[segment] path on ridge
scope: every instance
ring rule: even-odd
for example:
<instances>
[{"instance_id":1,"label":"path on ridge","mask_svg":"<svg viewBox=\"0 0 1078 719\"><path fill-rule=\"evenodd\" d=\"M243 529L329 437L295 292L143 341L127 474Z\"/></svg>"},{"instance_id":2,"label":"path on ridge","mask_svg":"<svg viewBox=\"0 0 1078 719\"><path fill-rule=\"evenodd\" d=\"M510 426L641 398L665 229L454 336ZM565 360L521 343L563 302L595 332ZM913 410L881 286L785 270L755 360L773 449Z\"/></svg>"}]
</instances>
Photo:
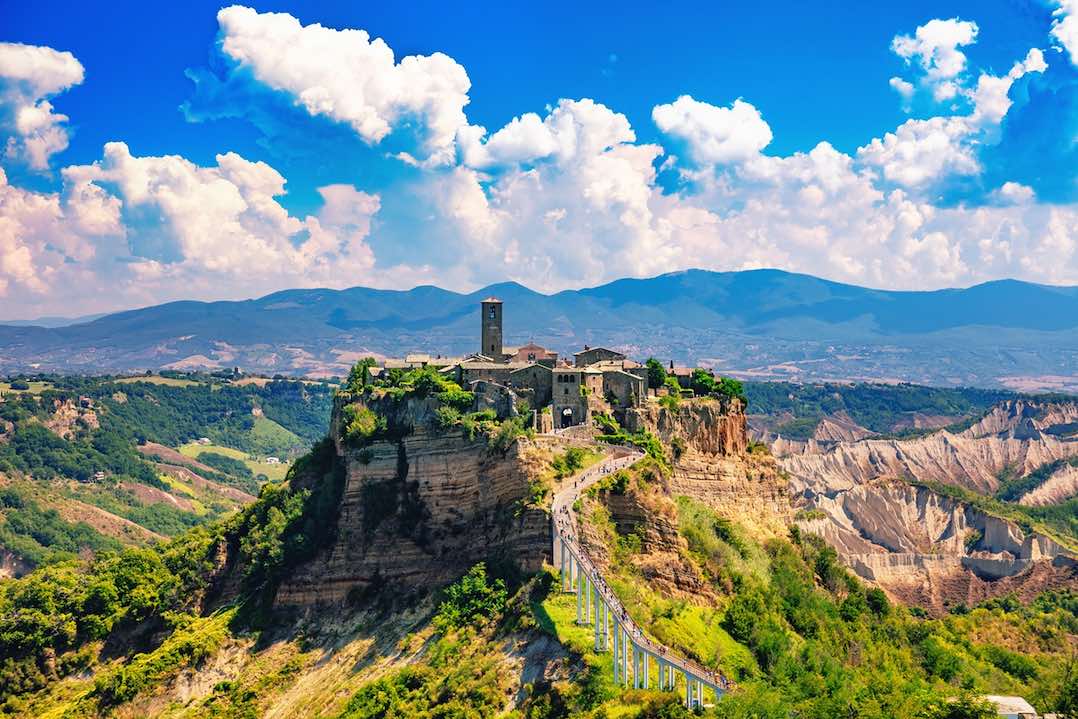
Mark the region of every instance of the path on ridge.
<instances>
[{"instance_id":1,"label":"path on ridge","mask_svg":"<svg viewBox=\"0 0 1078 719\"><path fill-rule=\"evenodd\" d=\"M625 608L586 553L577 536L577 519L573 506L578 498L589 488L616 471L629 467L645 456L642 451L620 447L613 447L607 457L566 481L565 486L553 495L551 508L552 518L552 536L557 550L557 542L562 541L580 561L580 570L589 576L603 601L614 613L616 619L627 631L633 644L649 652L688 676L707 684L719 696L731 686L724 676L688 659L677 656L665 646L649 637L632 619ZM552 561L559 561L556 555Z\"/></svg>"}]
</instances>

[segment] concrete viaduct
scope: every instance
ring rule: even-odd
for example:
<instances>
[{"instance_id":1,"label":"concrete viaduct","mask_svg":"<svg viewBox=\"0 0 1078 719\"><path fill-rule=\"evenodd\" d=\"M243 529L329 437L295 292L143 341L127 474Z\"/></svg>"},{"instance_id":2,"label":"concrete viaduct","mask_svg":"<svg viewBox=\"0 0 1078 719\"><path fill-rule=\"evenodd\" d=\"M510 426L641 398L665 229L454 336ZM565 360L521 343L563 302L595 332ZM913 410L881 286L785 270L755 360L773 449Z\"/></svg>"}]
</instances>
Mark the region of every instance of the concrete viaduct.
<instances>
[{"instance_id":1,"label":"concrete viaduct","mask_svg":"<svg viewBox=\"0 0 1078 719\"><path fill-rule=\"evenodd\" d=\"M665 647L647 636L633 620L587 556L578 540L573 505L582 493L605 476L634 463L644 456L638 451L617 446L605 459L573 478L572 483L554 495L552 506L552 524L553 560L560 569L562 591L576 594L577 624L592 626L594 630L594 647L597 652L611 652L613 680L620 685L651 689L653 677L657 682L654 687L668 691L684 691L684 703L690 708L704 706L705 691L709 691L716 701L729 689L729 683L720 674L674 654Z\"/></svg>"}]
</instances>

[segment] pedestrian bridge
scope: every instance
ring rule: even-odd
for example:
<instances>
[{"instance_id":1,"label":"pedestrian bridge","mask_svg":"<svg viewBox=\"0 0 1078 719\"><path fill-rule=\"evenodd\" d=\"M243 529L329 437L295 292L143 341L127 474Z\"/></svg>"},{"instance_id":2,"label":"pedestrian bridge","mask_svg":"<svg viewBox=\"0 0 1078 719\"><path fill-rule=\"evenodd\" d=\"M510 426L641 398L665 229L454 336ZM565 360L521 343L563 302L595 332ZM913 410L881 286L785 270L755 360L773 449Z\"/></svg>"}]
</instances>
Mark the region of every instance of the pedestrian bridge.
<instances>
[{"instance_id":1,"label":"pedestrian bridge","mask_svg":"<svg viewBox=\"0 0 1078 719\"><path fill-rule=\"evenodd\" d=\"M706 693L716 701L730 688L722 675L676 655L666 647L648 637L633 620L587 556L578 540L573 504L584 491L607 475L631 465L643 457L641 452L618 447L605 459L572 479L572 484L555 494L552 506L553 560L560 569L561 591L576 594L578 625L593 626L595 651L610 653L613 677L618 685L645 689L654 687L666 691L684 692L684 703L690 708L704 706Z\"/></svg>"}]
</instances>

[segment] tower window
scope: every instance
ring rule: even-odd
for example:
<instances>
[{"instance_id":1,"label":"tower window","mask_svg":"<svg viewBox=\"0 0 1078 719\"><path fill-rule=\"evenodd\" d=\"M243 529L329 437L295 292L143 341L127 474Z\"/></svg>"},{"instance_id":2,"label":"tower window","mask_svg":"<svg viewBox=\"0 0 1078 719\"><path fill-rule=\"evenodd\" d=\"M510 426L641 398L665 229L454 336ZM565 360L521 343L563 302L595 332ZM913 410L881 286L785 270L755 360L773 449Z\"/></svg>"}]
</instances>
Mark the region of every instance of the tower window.
<instances>
[{"instance_id":1,"label":"tower window","mask_svg":"<svg viewBox=\"0 0 1078 719\"><path fill-rule=\"evenodd\" d=\"M489 311L489 318L491 319L495 319L496 317L496 309L494 306L490 306Z\"/></svg>"}]
</instances>

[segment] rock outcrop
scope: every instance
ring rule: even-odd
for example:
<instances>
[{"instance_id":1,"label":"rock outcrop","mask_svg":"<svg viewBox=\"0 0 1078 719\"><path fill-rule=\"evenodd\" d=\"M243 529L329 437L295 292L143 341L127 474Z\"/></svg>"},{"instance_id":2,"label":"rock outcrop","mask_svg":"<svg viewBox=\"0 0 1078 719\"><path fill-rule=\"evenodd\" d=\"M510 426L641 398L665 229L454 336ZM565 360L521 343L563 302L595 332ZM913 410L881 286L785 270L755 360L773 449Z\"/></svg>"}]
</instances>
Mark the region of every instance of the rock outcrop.
<instances>
[{"instance_id":1,"label":"rock outcrop","mask_svg":"<svg viewBox=\"0 0 1078 719\"><path fill-rule=\"evenodd\" d=\"M868 439L826 445L815 441L773 444L781 467L790 475L790 491L801 510L799 526L826 538L856 573L883 586L898 598L939 611L947 605L977 600L1000 593L1073 582L1078 576L1073 553L1050 538L1022 530L1018 525L904 480L954 485L988 495L996 491L1005 472L1019 478L1046 464L1078 456L1078 444L1067 431L1078 416L1078 404L1015 400L1001 403L965 431L955 434L942 430L927 436L903 440ZM1063 461L1060 468L1022 498L1022 504L1045 504L1078 493L1078 469Z\"/></svg>"},{"instance_id":2,"label":"rock outcrop","mask_svg":"<svg viewBox=\"0 0 1078 719\"><path fill-rule=\"evenodd\" d=\"M356 448L341 438L341 418L344 401L337 401L331 425L338 459L344 470L344 484L334 544L282 586L278 594L278 604L306 606L340 602L389 582L402 589L436 586L456 578L478 561L507 561L526 571L538 570L551 551L549 517L543 510L525 507L521 501L542 468L531 455L535 447L525 438L516 439L504 451L493 446L483 434L471 439L460 429L439 430L434 416L439 404L435 399L409 399L399 402L382 402L373 407L387 422L390 436Z\"/></svg>"},{"instance_id":3,"label":"rock outcrop","mask_svg":"<svg viewBox=\"0 0 1078 719\"><path fill-rule=\"evenodd\" d=\"M1050 474L1048 478L1038 486L1025 494L1019 500L1019 504L1026 506L1044 506L1058 503L1074 497L1078 495L1078 466L1067 462Z\"/></svg>"},{"instance_id":4,"label":"rock outcrop","mask_svg":"<svg viewBox=\"0 0 1078 719\"><path fill-rule=\"evenodd\" d=\"M884 477L907 478L923 482L938 482L962 487L990 495L999 487L999 475L1008 470L1023 475L1047 463L1078 455L1078 441L1062 440L1046 434L1028 438L989 436L979 437L952 434L942 430L924 437L904 440L869 439L856 442L843 442L821 451L808 442L799 454L787 454L781 457L781 465L792 477L791 489L796 494L828 494L848 489ZM772 447L776 453L788 447Z\"/></svg>"},{"instance_id":5,"label":"rock outcrop","mask_svg":"<svg viewBox=\"0 0 1078 719\"><path fill-rule=\"evenodd\" d=\"M688 496L710 506L721 515L734 519L758 536L784 535L793 517L785 479L770 454L749 452L745 418L740 402L736 400L699 399L683 402L675 409L652 405L627 412L626 423L629 431L648 430L657 435L669 449L673 462L669 485L669 494Z\"/></svg>"},{"instance_id":6,"label":"rock outcrop","mask_svg":"<svg viewBox=\"0 0 1078 719\"><path fill-rule=\"evenodd\" d=\"M604 505L619 535L635 534L640 540L640 551L632 555L630 560L648 584L668 596L683 596L693 601L699 601L706 598L715 599L714 591L695 565L686 559L689 547L679 532L676 506L659 485L631 487L625 495L602 491L598 499ZM609 542L604 541L599 529L592 522L585 522L581 529L581 538L591 558L603 572L609 562Z\"/></svg>"}]
</instances>

